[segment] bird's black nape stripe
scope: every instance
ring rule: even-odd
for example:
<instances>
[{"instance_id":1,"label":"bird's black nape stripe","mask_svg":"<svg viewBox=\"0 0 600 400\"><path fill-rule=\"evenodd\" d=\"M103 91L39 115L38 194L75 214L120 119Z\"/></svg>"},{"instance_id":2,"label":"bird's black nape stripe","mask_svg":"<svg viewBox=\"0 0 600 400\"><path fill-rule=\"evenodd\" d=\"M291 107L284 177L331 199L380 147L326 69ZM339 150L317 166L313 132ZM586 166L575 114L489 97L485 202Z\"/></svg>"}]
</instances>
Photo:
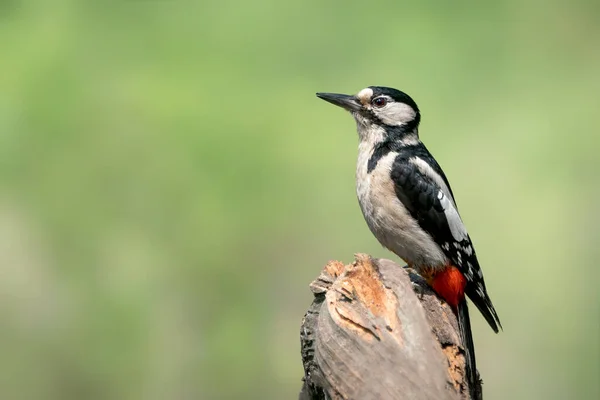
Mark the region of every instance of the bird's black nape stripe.
<instances>
[{"instance_id":1,"label":"bird's black nape stripe","mask_svg":"<svg viewBox=\"0 0 600 400\"><path fill-rule=\"evenodd\" d=\"M380 159L382 158L391 151L392 151L389 142L385 141L375 147L373 153L369 159L367 166L367 173L372 172L375 168Z\"/></svg>"},{"instance_id":2,"label":"bird's black nape stripe","mask_svg":"<svg viewBox=\"0 0 600 400\"><path fill-rule=\"evenodd\" d=\"M420 122L420 114L418 111L414 119L408 123L400 126L389 126L379 123L385 127L385 140L375 146L373 153L368 161L367 172L369 173L376 167L379 160L392 151L398 151L402 148L414 146L417 145L402 145L401 140L409 134L416 134L418 126Z\"/></svg>"}]
</instances>

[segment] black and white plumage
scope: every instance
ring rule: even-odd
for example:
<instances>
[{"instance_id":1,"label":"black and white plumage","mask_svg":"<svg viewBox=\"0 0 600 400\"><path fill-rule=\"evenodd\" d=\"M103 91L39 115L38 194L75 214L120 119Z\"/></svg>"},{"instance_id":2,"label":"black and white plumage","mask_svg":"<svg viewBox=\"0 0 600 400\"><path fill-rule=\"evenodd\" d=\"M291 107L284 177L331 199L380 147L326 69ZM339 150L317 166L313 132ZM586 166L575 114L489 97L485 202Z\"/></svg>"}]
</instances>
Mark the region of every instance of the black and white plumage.
<instances>
[{"instance_id":1,"label":"black and white plumage","mask_svg":"<svg viewBox=\"0 0 600 400\"><path fill-rule=\"evenodd\" d=\"M399 90L383 87L372 86L362 90L355 96L319 92L317 96L349 111L356 121L359 138L359 148L356 175L358 200L367 224L380 243L403 259L430 281L439 273L451 267L456 267L465 279L464 292L475 304L496 333L501 325L487 292L482 274L471 239L461 218L449 183L442 169L419 138L420 111L412 98ZM472 382L476 376L474 352L467 306L461 289L456 302L444 293L439 293L455 308L461 327Z\"/></svg>"}]
</instances>

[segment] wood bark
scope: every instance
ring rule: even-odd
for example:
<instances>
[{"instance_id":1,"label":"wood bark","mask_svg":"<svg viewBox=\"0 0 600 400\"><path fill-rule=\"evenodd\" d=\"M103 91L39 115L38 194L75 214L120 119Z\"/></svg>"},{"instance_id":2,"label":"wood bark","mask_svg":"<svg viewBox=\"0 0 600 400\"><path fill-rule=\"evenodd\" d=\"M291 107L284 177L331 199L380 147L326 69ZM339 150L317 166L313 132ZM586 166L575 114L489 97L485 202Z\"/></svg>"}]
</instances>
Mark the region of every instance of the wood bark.
<instances>
[{"instance_id":1,"label":"wood bark","mask_svg":"<svg viewBox=\"0 0 600 400\"><path fill-rule=\"evenodd\" d=\"M315 297L303 320L301 330L301 353L305 374L299 400L343 399L348 400L385 400L400 399L423 400L441 399L470 400L465 373L465 361L456 319L449 306L435 295L420 276L407 268L385 259L374 259L364 254L356 254L354 263L346 265L338 261L329 262L310 287ZM481 397L480 381L476 387L477 398Z\"/></svg>"}]
</instances>

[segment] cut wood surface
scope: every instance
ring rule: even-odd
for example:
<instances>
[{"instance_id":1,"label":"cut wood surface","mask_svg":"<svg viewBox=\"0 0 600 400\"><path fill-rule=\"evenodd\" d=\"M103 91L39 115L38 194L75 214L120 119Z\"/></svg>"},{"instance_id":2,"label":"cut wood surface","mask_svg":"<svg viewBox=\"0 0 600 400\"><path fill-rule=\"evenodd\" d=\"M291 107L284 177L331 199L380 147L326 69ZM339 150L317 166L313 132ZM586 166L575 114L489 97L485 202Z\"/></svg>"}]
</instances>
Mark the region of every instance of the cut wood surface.
<instances>
[{"instance_id":1,"label":"cut wood surface","mask_svg":"<svg viewBox=\"0 0 600 400\"><path fill-rule=\"evenodd\" d=\"M419 275L387 259L374 259L364 254L357 254L354 263L347 265L337 261L329 262L310 287L315 297L303 320L301 330L301 351L305 374L300 400L333 399L358 400L410 399L414 400L450 399L463 400L470 399L466 385L464 353L461 346L456 318L448 305L440 301ZM481 389L479 384L476 389L480 398Z\"/></svg>"}]
</instances>

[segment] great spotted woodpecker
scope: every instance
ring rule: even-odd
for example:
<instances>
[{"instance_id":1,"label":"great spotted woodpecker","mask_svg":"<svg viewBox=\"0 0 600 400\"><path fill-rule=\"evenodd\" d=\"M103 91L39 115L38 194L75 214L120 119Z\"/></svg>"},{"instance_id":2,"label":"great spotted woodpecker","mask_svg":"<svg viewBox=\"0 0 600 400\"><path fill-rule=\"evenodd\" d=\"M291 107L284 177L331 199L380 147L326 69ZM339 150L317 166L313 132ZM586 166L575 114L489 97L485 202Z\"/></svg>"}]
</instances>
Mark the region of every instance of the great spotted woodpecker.
<instances>
[{"instance_id":1,"label":"great spotted woodpecker","mask_svg":"<svg viewBox=\"0 0 600 400\"><path fill-rule=\"evenodd\" d=\"M385 87L372 86L362 90L356 95L317 93L318 97L350 112L356 121L359 138L358 160L356 174L356 188L360 207L369 228L381 244L393 252L425 278L434 291L450 305L458 319L461 338L466 355L466 371L470 390L474 391L477 375L474 346L465 294L469 297L495 332L502 328L499 318L487 293L482 271L479 265L473 245L459 214L449 182L439 165L419 138L420 113L417 105L410 96L398 90Z\"/></svg>"}]
</instances>

